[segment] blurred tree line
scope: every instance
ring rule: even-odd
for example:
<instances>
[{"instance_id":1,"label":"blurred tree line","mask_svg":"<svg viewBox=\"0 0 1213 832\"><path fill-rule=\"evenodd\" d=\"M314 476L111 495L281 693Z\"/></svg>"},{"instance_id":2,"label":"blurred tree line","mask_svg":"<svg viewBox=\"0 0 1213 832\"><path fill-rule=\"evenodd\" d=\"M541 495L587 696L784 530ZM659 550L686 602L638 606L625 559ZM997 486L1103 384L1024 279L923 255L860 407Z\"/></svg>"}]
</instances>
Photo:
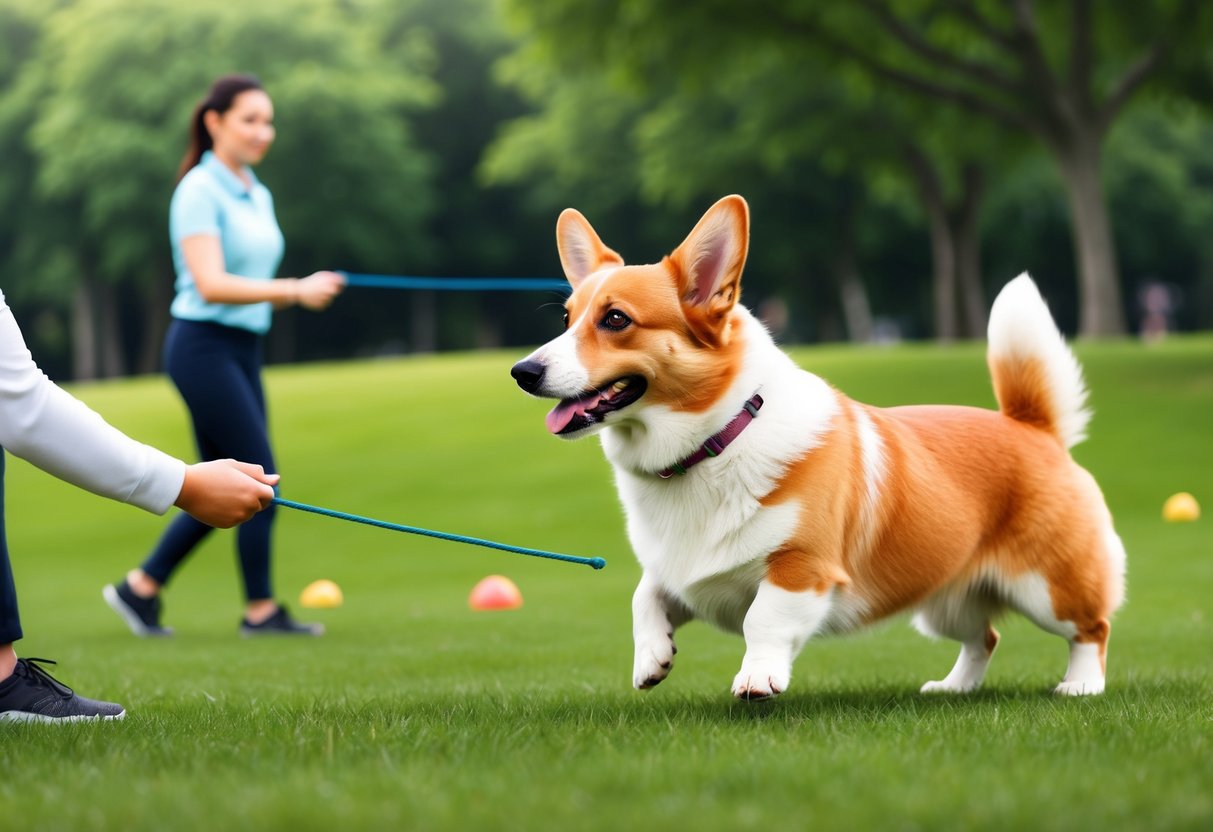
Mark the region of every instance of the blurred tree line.
<instances>
[{"instance_id":1,"label":"blurred tree line","mask_svg":"<svg viewBox=\"0 0 1213 832\"><path fill-rule=\"evenodd\" d=\"M1213 121L1205 107L1213 98L1213 4L1168 0L1145 4L1012 0L674 2L665 0L269 0L241 5L212 0L0 0L0 282L41 364L57 377L91 378L156 370L173 280L165 217L190 111L215 76L232 70L257 73L274 99L279 140L257 172L272 190L288 245L283 275L334 267L354 272L449 276L558 276L554 219L565 206L576 205L629 261L654 262L678 242L709 203L726 192L742 193L751 203L754 233L744 298L787 340L980 337L992 291L1023 269L1038 278L1066 330L1092 336L1117 335L1139 327L1142 291L1162 285L1176 301L1173 326L1213 327ZM560 326L556 295L410 292L352 288L323 316L294 310L278 314L269 344L271 360L284 361L540 342Z\"/></svg>"}]
</instances>

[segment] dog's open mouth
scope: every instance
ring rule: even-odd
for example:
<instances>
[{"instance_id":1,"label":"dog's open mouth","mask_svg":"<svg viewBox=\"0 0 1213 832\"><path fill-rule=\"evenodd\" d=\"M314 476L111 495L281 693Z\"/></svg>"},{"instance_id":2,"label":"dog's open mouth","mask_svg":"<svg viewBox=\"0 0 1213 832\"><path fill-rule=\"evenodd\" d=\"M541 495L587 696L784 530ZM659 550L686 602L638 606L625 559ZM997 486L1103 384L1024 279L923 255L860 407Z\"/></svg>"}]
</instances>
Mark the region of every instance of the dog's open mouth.
<instances>
[{"instance_id":1,"label":"dog's open mouth","mask_svg":"<svg viewBox=\"0 0 1213 832\"><path fill-rule=\"evenodd\" d=\"M617 380L602 390L596 389L577 397L562 400L546 417L546 425L550 432L557 435L573 433L602 421L608 413L619 410L633 403L643 395L647 386L645 380L639 376L629 376Z\"/></svg>"}]
</instances>

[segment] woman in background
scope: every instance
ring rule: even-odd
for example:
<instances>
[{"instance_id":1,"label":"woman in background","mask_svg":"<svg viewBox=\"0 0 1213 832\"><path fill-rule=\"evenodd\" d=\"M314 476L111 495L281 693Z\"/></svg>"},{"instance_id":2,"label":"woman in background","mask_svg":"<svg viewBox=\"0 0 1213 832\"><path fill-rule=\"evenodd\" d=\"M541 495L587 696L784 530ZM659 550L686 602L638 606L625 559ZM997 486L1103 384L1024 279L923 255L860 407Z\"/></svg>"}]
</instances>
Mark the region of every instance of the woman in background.
<instances>
[{"instance_id":1,"label":"woman in background","mask_svg":"<svg viewBox=\"0 0 1213 832\"><path fill-rule=\"evenodd\" d=\"M170 206L170 235L177 278L164 354L166 369L189 409L199 454L203 460L231 457L259 464L269 473L277 472L269 438L261 372L263 339L270 326L273 309L294 305L317 311L325 309L345 286L341 275L324 270L302 278L275 278L285 248L270 193L251 170L265 155L275 138L272 101L254 76L230 75L217 79L193 113L189 145ZM171 635L161 622L160 592L184 560L212 529L188 515L179 515L171 523L147 559L121 582L104 587L103 597L137 636ZM274 600L271 582L271 529L275 514L273 505L237 530L237 544L246 604L239 631L244 635L277 634L321 635L322 626L295 622L284 606Z\"/></svg>"}]
</instances>

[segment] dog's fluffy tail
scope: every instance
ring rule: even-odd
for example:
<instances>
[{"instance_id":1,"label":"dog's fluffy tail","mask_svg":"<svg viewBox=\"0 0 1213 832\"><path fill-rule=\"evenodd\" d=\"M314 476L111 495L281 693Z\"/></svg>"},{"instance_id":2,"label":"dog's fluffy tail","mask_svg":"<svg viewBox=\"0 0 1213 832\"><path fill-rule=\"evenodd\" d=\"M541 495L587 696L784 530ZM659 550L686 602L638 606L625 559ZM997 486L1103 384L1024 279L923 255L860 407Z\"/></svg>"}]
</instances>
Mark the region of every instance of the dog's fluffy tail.
<instances>
[{"instance_id":1,"label":"dog's fluffy tail","mask_svg":"<svg viewBox=\"0 0 1213 832\"><path fill-rule=\"evenodd\" d=\"M1006 285L993 303L988 328L988 362L997 399L1002 413L1016 420L1035 425L1056 435L1067 449L1085 439L1090 413L1086 406L1087 392L1080 365L1065 342L1034 282L1025 272Z\"/></svg>"}]
</instances>

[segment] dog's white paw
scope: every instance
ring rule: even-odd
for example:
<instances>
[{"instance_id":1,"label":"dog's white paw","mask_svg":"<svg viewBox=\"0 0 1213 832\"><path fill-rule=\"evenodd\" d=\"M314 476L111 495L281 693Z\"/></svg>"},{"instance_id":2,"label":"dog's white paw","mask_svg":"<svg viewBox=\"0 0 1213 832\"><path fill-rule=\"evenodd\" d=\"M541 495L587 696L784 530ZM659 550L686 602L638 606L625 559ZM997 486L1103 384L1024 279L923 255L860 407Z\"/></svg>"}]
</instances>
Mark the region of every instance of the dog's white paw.
<instances>
[{"instance_id":1,"label":"dog's white paw","mask_svg":"<svg viewBox=\"0 0 1213 832\"><path fill-rule=\"evenodd\" d=\"M1056 695L1072 696L1097 695L1104 692L1105 684L1103 679L1093 680L1063 681L1053 690Z\"/></svg>"},{"instance_id":2,"label":"dog's white paw","mask_svg":"<svg viewBox=\"0 0 1213 832\"><path fill-rule=\"evenodd\" d=\"M768 666L743 664L742 668L733 681L732 692L735 698L750 701L768 699L778 695L787 689L790 681L790 672L785 669L778 669Z\"/></svg>"},{"instance_id":3,"label":"dog's white paw","mask_svg":"<svg viewBox=\"0 0 1213 832\"><path fill-rule=\"evenodd\" d=\"M924 683L920 689L920 693L960 694L972 692L979 687L980 682L962 683L957 683L944 678L944 680L930 681Z\"/></svg>"},{"instance_id":4,"label":"dog's white paw","mask_svg":"<svg viewBox=\"0 0 1213 832\"><path fill-rule=\"evenodd\" d=\"M668 676L673 666L674 655L677 651L672 636L662 634L661 636L637 642L636 646L633 676L633 686L643 691L656 686Z\"/></svg>"}]
</instances>

